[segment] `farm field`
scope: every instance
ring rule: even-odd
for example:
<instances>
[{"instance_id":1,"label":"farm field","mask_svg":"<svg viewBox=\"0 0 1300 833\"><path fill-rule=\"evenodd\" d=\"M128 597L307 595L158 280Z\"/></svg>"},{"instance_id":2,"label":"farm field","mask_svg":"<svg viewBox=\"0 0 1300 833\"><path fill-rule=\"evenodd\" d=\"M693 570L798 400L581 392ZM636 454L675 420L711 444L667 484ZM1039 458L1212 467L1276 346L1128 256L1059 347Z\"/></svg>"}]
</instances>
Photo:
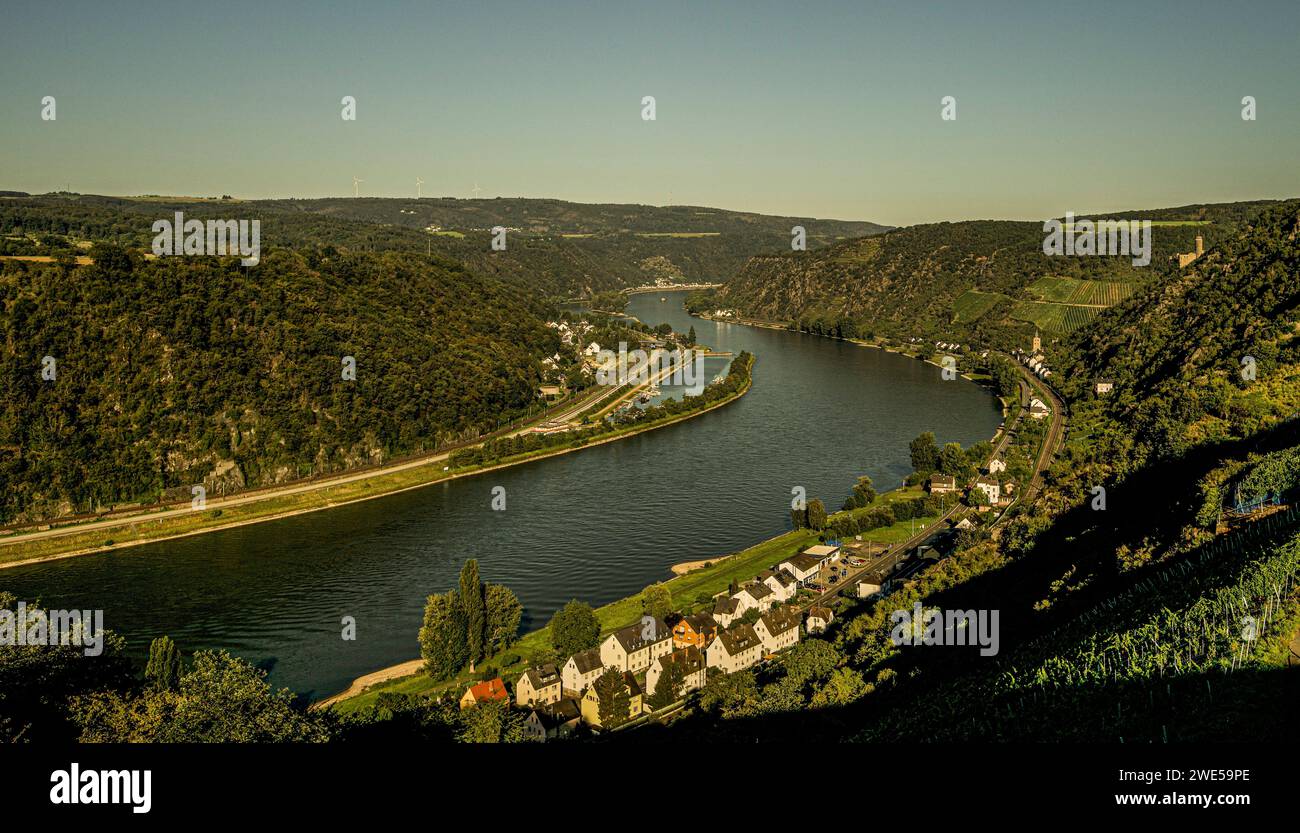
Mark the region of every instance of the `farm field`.
<instances>
[{"instance_id":1,"label":"farm field","mask_svg":"<svg viewBox=\"0 0 1300 833\"><path fill-rule=\"evenodd\" d=\"M1077 304L1099 306L1111 306L1122 301L1131 295L1136 289L1136 284L1130 282L1085 280L1067 277L1045 276L1034 281L1028 288L1029 292L1045 301L1069 304Z\"/></svg>"},{"instance_id":2,"label":"farm field","mask_svg":"<svg viewBox=\"0 0 1300 833\"><path fill-rule=\"evenodd\" d=\"M1018 301L1010 314L1012 318L1030 322L1042 330L1064 333L1068 333L1087 324L1102 311L1102 307L1074 305L1059 303L1032 301Z\"/></svg>"}]
</instances>

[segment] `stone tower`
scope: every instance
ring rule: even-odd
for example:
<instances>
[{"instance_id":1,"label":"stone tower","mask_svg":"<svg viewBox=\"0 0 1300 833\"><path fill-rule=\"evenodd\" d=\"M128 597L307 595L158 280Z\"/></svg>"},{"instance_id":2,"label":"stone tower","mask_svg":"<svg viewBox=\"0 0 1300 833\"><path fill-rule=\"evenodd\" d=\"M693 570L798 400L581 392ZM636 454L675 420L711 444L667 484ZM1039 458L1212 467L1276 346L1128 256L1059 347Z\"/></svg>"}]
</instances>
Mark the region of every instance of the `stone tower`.
<instances>
[{"instance_id":1,"label":"stone tower","mask_svg":"<svg viewBox=\"0 0 1300 833\"><path fill-rule=\"evenodd\" d=\"M1041 340L1038 331L1036 330L1031 343L1031 353L1034 354L1041 352Z\"/></svg>"}]
</instances>

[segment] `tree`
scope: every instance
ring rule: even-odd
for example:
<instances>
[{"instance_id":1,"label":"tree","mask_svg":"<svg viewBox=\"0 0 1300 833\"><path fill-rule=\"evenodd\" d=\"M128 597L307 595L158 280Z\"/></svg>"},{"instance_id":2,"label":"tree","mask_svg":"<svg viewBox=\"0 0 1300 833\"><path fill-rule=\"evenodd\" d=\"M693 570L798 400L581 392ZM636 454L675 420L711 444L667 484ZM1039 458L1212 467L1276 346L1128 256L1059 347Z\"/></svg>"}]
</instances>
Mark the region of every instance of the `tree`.
<instances>
[{"instance_id":1,"label":"tree","mask_svg":"<svg viewBox=\"0 0 1300 833\"><path fill-rule=\"evenodd\" d=\"M514 592L504 585L489 583L485 585L484 593L486 612L486 642L488 651L494 654L512 645L517 637L523 609L521 604Z\"/></svg>"},{"instance_id":2,"label":"tree","mask_svg":"<svg viewBox=\"0 0 1300 833\"><path fill-rule=\"evenodd\" d=\"M825 528L827 519L827 514L824 506L821 500L816 498L808 502L807 509L807 526L812 529L821 530Z\"/></svg>"},{"instance_id":3,"label":"tree","mask_svg":"<svg viewBox=\"0 0 1300 833\"><path fill-rule=\"evenodd\" d=\"M911 463L914 471L924 475L934 471L939 465L939 450L933 432L924 432L914 439L909 445Z\"/></svg>"},{"instance_id":4,"label":"tree","mask_svg":"<svg viewBox=\"0 0 1300 833\"><path fill-rule=\"evenodd\" d=\"M178 690L146 689L143 694L134 697L109 690L73 699L72 714L82 729L82 742L231 743L259 743L323 742L329 739L326 716L306 712L295 703L295 696L287 689L273 690L265 679L267 673L224 651L200 651L194 654L191 670L181 677Z\"/></svg>"},{"instance_id":5,"label":"tree","mask_svg":"<svg viewBox=\"0 0 1300 833\"><path fill-rule=\"evenodd\" d=\"M594 683L598 704L598 713L602 728L613 729L629 720L631 705L630 693L624 678L624 671L610 667Z\"/></svg>"},{"instance_id":6,"label":"tree","mask_svg":"<svg viewBox=\"0 0 1300 833\"><path fill-rule=\"evenodd\" d=\"M462 669L468 660L464 611L455 591L442 594L433 594L428 597L424 614L423 625L419 632L419 641L426 672L436 680L449 679Z\"/></svg>"},{"instance_id":7,"label":"tree","mask_svg":"<svg viewBox=\"0 0 1300 833\"><path fill-rule=\"evenodd\" d=\"M512 743L523 742L528 739L524 725L527 718L524 711L511 709L508 703L500 701L488 701L460 711L458 716L459 730L456 737L458 741L465 743Z\"/></svg>"},{"instance_id":8,"label":"tree","mask_svg":"<svg viewBox=\"0 0 1300 833\"><path fill-rule=\"evenodd\" d=\"M975 470L959 443L953 442L945 445L940 454L939 467L943 473L955 477L958 484L966 483L974 476Z\"/></svg>"},{"instance_id":9,"label":"tree","mask_svg":"<svg viewBox=\"0 0 1300 833\"><path fill-rule=\"evenodd\" d=\"M593 647L599 643L600 631L600 624L589 604L576 600L572 600L552 616L549 624L552 643L561 656L567 657Z\"/></svg>"},{"instance_id":10,"label":"tree","mask_svg":"<svg viewBox=\"0 0 1300 833\"><path fill-rule=\"evenodd\" d=\"M476 559L470 559L465 562L460 575L459 590L459 599L463 607L466 632L465 640L469 664L472 672L475 664L485 656L486 628L486 619L483 584L479 576Z\"/></svg>"},{"instance_id":11,"label":"tree","mask_svg":"<svg viewBox=\"0 0 1300 833\"><path fill-rule=\"evenodd\" d=\"M655 690L648 698L649 705L656 710L661 709L676 701L679 697L686 680L686 672L683 662L672 660L678 654L670 654L667 662L661 663L662 671L657 682Z\"/></svg>"},{"instance_id":12,"label":"tree","mask_svg":"<svg viewBox=\"0 0 1300 833\"><path fill-rule=\"evenodd\" d=\"M846 502L844 508L849 509L866 507L875 501L877 494L874 488L873 482L869 476L864 475L859 477L857 483L853 486L852 494Z\"/></svg>"},{"instance_id":13,"label":"tree","mask_svg":"<svg viewBox=\"0 0 1300 833\"><path fill-rule=\"evenodd\" d=\"M696 344L697 338L695 329L692 325L689 329L686 339L686 344L693 346Z\"/></svg>"},{"instance_id":14,"label":"tree","mask_svg":"<svg viewBox=\"0 0 1300 833\"><path fill-rule=\"evenodd\" d=\"M674 610L671 593L663 583L656 583L645 588L641 597L643 614L661 619L671 614Z\"/></svg>"},{"instance_id":15,"label":"tree","mask_svg":"<svg viewBox=\"0 0 1300 833\"><path fill-rule=\"evenodd\" d=\"M791 519L794 529L806 528L807 524L807 509L791 508Z\"/></svg>"},{"instance_id":16,"label":"tree","mask_svg":"<svg viewBox=\"0 0 1300 833\"><path fill-rule=\"evenodd\" d=\"M151 686L160 690L176 691L179 687L182 669L181 656L176 644L166 635L154 639L151 643L148 662L145 671L145 679Z\"/></svg>"}]
</instances>

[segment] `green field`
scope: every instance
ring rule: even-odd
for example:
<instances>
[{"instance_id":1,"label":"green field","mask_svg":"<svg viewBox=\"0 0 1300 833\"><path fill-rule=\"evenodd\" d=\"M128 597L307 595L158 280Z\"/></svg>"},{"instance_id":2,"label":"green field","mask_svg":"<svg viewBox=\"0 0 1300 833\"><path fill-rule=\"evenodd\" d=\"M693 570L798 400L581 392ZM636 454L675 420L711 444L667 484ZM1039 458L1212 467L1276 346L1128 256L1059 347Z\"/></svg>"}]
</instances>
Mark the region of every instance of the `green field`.
<instances>
[{"instance_id":1,"label":"green field","mask_svg":"<svg viewBox=\"0 0 1300 833\"><path fill-rule=\"evenodd\" d=\"M1130 282L1085 280L1054 276L1044 276L1034 281L1028 288L1030 293L1045 301L1061 303L1103 306L1111 306L1122 301L1131 295L1136 288L1136 284Z\"/></svg>"},{"instance_id":2,"label":"green field","mask_svg":"<svg viewBox=\"0 0 1300 833\"><path fill-rule=\"evenodd\" d=\"M999 293L989 293L970 290L958 297L954 303L953 309L955 322L964 323L969 323L977 320L987 313L995 306L1002 301L1009 300L1007 296Z\"/></svg>"},{"instance_id":3,"label":"green field","mask_svg":"<svg viewBox=\"0 0 1300 833\"><path fill-rule=\"evenodd\" d=\"M1066 304L1034 301L1018 301L1010 314L1011 318L1031 322L1042 330L1063 333L1067 333L1086 325L1102 311L1100 307L1070 305Z\"/></svg>"}]
</instances>

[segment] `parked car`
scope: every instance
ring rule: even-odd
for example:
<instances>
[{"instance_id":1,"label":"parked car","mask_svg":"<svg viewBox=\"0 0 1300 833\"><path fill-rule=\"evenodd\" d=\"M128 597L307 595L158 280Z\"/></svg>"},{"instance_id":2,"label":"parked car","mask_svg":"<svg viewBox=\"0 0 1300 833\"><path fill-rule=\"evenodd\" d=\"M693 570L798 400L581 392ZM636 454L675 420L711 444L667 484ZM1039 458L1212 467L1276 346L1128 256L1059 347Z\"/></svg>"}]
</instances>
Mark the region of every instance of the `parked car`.
<instances>
[{"instance_id":1,"label":"parked car","mask_svg":"<svg viewBox=\"0 0 1300 833\"><path fill-rule=\"evenodd\" d=\"M804 585L806 589L811 590L816 592L820 592L824 589L822 585L816 582L808 582Z\"/></svg>"}]
</instances>

